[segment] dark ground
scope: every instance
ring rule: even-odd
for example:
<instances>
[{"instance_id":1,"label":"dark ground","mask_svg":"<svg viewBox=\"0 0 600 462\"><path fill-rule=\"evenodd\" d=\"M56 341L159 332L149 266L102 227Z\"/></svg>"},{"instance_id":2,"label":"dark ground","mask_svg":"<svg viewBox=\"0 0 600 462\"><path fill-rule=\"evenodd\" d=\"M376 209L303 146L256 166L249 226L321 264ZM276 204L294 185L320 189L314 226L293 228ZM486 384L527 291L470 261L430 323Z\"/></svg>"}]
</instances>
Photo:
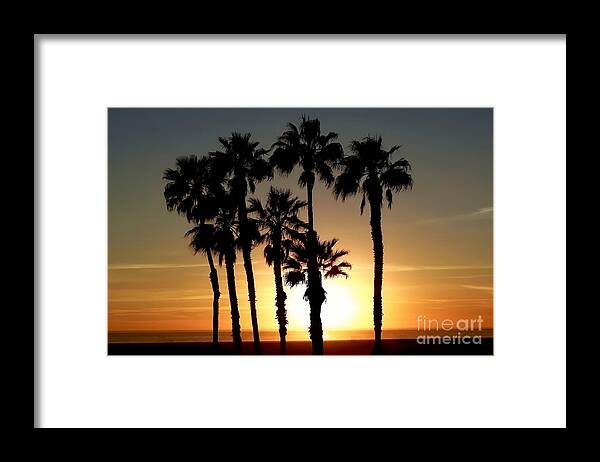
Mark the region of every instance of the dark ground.
<instances>
[{"instance_id":1,"label":"dark ground","mask_svg":"<svg viewBox=\"0 0 600 462\"><path fill-rule=\"evenodd\" d=\"M233 355L233 345L230 341L221 343L218 351L214 351L212 343L108 343L108 355ZM416 339L383 339L383 354L388 355L493 355L493 338L483 338L481 344L418 344ZM325 355L370 355L373 347L373 340L325 340L324 345ZM311 343L307 341L288 341L287 346L287 355L311 355ZM261 346L261 355L279 355L279 341L262 341ZM250 355L254 354L252 342L243 342L242 349L242 355Z\"/></svg>"}]
</instances>

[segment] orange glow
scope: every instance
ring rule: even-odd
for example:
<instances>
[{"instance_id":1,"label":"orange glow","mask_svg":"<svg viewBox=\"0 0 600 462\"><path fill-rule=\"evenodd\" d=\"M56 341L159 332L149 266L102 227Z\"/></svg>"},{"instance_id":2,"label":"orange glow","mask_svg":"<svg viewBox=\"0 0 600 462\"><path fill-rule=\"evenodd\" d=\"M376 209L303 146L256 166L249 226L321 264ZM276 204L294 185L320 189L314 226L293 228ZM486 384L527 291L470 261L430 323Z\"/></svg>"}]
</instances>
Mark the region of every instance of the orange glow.
<instances>
[{"instance_id":1,"label":"orange glow","mask_svg":"<svg viewBox=\"0 0 600 462\"><path fill-rule=\"evenodd\" d=\"M429 318L459 320L483 316L485 329L493 327L493 136L492 109L310 109L309 116L320 118L324 129L339 132L339 141L346 151L351 142L370 133L381 135L387 147L403 144L398 155L411 161L415 188L395 194L392 208L382 207L384 255L383 286L383 330L415 329L419 314ZM185 218L165 210L163 170L174 166L176 157L193 153L202 155L218 148L218 136L225 136L233 130L249 130L267 148L280 136L287 122L298 120L304 109L185 109L111 109L109 120L108 251L108 326L110 331L163 330L212 330L212 294L205 255L191 253L184 235L191 227ZM352 264L348 279L325 280L328 301L322 306L322 320L326 337L331 330L373 329L373 255L368 203L361 216L359 196L337 201L331 191L320 180L314 185L314 225L321 239L339 238L338 248L350 251L346 259ZM273 269L265 263L262 245L252 251L260 331L277 331ZM301 333L307 339L309 304L301 298L306 287L287 289L288 331ZM288 176L278 175L257 185L254 196L264 200L270 187L287 188L304 201L308 192L297 184L301 169L297 167ZM251 323L245 274L240 253L235 267L242 331L250 331ZM231 325L225 267L217 268L221 292L219 322L223 338L231 337ZM304 210L300 218L308 220Z\"/></svg>"}]
</instances>

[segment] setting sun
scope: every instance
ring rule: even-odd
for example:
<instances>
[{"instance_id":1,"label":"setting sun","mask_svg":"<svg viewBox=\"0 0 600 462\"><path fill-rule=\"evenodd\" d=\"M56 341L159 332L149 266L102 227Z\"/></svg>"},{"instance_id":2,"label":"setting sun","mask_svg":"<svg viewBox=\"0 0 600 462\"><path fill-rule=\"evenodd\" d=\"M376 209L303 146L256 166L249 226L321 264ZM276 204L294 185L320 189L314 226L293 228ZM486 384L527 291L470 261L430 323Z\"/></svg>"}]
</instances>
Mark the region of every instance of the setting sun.
<instances>
[{"instance_id":1,"label":"setting sun","mask_svg":"<svg viewBox=\"0 0 600 462\"><path fill-rule=\"evenodd\" d=\"M329 329L350 329L355 327L357 323L359 312L358 308L359 304L350 280L342 279L333 280L325 280L324 287L327 293L327 299L323 305L321 314L323 325L325 332ZM301 287L289 291L287 303L291 329L306 329L309 325L309 312L306 301L303 298L305 288Z\"/></svg>"},{"instance_id":2,"label":"setting sun","mask_svg":"<svg viewBox=\"0 0 600 462\"><path fill-rule=\"evenodd\" d=\"M343 280L338 280L326 281L324 285L327 295L327 299L323 306L322 317L324 329L347 329L351 328L357 324L358 308L358 301L350 281Z\"/></svg>"}]
</instances>

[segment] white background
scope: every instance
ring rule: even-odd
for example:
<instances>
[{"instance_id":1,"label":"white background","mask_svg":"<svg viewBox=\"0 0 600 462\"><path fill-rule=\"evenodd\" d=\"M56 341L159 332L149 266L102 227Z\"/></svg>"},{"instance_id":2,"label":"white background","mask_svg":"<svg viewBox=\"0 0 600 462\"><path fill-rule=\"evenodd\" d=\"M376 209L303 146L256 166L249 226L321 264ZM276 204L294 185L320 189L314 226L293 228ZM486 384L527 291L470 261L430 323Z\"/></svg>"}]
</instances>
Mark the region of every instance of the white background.
<instances>
[{"instance_id":1,"label":"white background","mask_svg":"<svg viewBox=\"0 0 600 462\"><path fill-rule=\"evenodd\" d=\"M40 267L38 318L39 405L36 425L47 427L185 427L274 426L442 427L566 426L566 38L420 38L410 37L353 39L243 38L174 38L146 39L37 37L38 185L40 242L38 260ZM495 195L494 199L495 289L495 355L491 357L107 357L107 110L109 106L234 107L440 107L491 106L495 107Z\"/></svg>"}]
</instances>

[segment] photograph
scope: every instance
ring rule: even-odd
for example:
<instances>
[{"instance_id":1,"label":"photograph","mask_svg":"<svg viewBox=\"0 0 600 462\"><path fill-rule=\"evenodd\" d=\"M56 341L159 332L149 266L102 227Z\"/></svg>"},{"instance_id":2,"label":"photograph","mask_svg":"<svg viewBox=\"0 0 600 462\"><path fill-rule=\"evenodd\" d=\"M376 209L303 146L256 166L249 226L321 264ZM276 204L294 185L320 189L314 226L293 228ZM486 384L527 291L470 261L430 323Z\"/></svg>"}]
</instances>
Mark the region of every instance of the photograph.
<instances>
[{"instance_id":1,"label":"photograph","mask_svg":"<svg viewBox=\"0 0 600 462\"><path fill-rule=\"evenodd\" d=\"M116 429L115 434L180 433L196 442L224 431L256 435L262 430L300 431L305 436L346 430L393 435L416 430L447 430L567 429L566 186L566 34L199 34L36 34L34 42L34 429Z\"/></svg>"},{"instance_id":2,"label":"photograph","mask_svg":"<svg viewBox=\"0 0 600 462\"><path fill-rule=\"evenodd\" d=\"M493 179L494 111L492 107L354 108L198 108L108 107L108 121L108 342L107 355L494 355Z\"/></svg>"}]
</instances>

